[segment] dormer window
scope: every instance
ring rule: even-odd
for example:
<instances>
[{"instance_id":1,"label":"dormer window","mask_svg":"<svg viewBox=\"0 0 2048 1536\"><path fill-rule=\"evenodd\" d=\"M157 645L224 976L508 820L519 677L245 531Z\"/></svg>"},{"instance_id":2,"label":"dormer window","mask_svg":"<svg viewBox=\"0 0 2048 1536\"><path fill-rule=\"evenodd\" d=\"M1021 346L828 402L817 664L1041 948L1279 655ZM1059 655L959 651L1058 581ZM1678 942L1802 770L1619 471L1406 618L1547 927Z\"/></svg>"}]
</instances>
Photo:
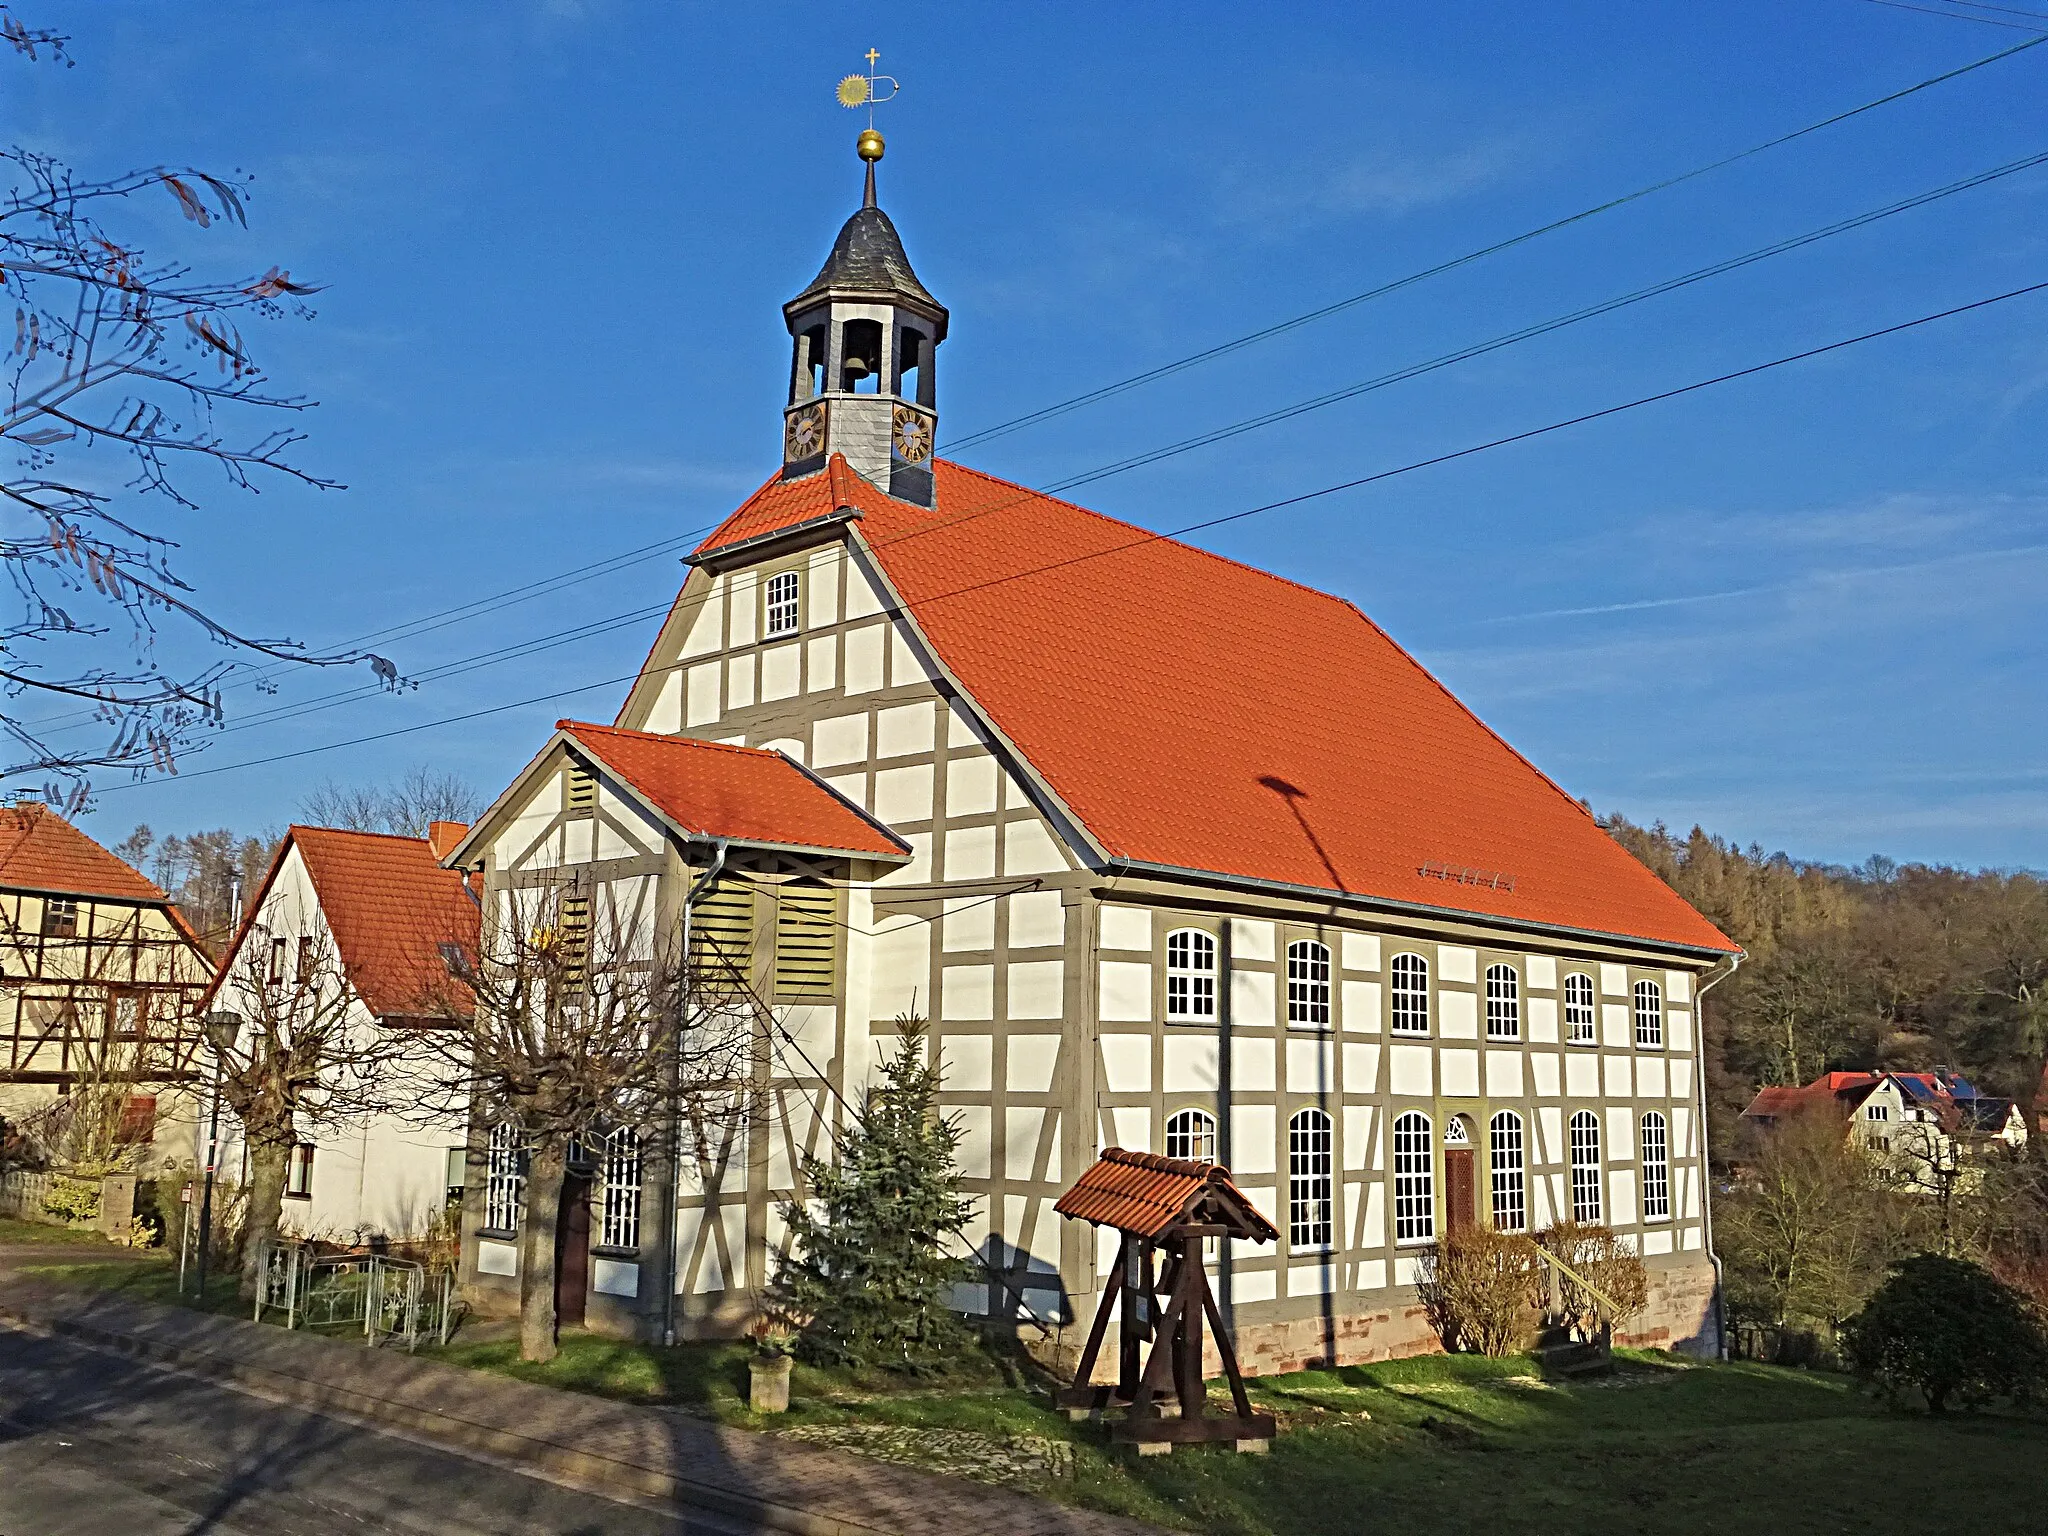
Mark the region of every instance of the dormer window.
<instances>
[{"instance_id":1,"label":"dormer window","mask_svg":"<svg viewBox=\"0 0 2048 1536\"><path fill-rule=\"evenodd\" d=\"M799 626L799 575L793 571L785 571L772 577L766 584L765 633L770 636L795 633Z\"/></svg>"}]
</instances>

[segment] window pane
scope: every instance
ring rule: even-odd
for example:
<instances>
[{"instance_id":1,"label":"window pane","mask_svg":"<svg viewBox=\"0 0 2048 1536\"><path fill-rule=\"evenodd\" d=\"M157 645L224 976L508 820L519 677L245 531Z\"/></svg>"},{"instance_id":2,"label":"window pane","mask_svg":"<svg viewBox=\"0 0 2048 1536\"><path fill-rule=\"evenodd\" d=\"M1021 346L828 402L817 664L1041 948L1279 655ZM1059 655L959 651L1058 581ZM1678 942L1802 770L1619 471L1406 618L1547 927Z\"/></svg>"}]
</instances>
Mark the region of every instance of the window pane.
<instances>
[{"instance_id":1,"label":"window pane","mask_svg":"<svg viewBox=\"0 0 2048 1536\"><path fill-rule=\"evenodd\" d=\"M1667 1127L1664 1117L1657 1112L1645 1114L1641 1123L1644 1215L1646 1219L1663 1219L1670 1217L1670 1190Z\"/></svg>"},{"instance_id":2,"label":"window pane","mask_svg":"<svg viewBox=\"0 0 2048 1536\"><path fill-rule=\"evenodd\" d=\"M1331 961L1328 947L1315 941L1296 941L1287 947L1288 1023L1327 1028L1331 1022Z\"/></svg>"},{"instance_id":3,"label":"window pane","mask_svg":"<svg viewBox=\"0 0 2048 1536\"><path fill-rule=\"evenodd\" d=\"M771 578L766 587L766 634L773 635L794 632L798 627L798 604L799 578L797 572L783 572Z\"/></svg>"},{"instance_id":4,"label":"window pane","mask_svg":"<svg viewBox=\"0 0 2048 1536\"><path fill-rule=\"evenodd\" d=\"M1600 1165L1599 1121L1590 1111L1581 1111L1573 1116L1570 1125L1570 1138L1573 1220L1582 1223L1599 1223L1603 1218L1602 1187Z\"/></svg>"},{"instance_id":5,"label":"window pane","mask_svg":"<svg viewBox=\"0 0 2048 1536\"><path fill-rule=\"evenodd\" d=\"M620 1248L638 1248L640 1240L641 1159L638 1132L630 1127L620 1127L612 1132L606 1143L606 1158L603 1169L603 1211L601 1241L605 1246Z\"/></svg>"},{"instance_id":6,"label":"window pane","mask_svg":"<svg viewBox=\"0 0 2048 1536\"><path fill-rule=\"evenodd\" d=\"M1202 1110L1181 1110L1169 1118L1166 1131L1166 1157L1214 1163L1216 1155L1215 1139L1216 1129L1214 1117Z\"/></svg>"},{"instance_id":7,"label":"window pane","mask_svg":"<svg viewBox=\"0 0 2048 1536\"><path fill-rule=\"evenodd\" d=\"M1505 1232L1521 1232L1527 1225L1523 1125L1519 1115L1503 1111L1493 1117L1490 1129L1491 1183L1493 1221L1495 1228Z\"/></svg>"},{"instance_id":8,"label":"window pane","mask_svg":"<svg viewBox=\"0 0 2048 1536\"><path fill-rule=\"evenodd\" d=\"M1486 977L1487 1034L1490 1039L1514 1040L1520 1036L1519 986L1518 974L1511 965L1500 964L1488 967Z\"/></svg>"},{"instance_id":9,"label":"window pane","mask_svg":"<svg viewBox=\"0 0 2048 1536\"><path fill-rule=\"evenodd\" d=\"M1420 955L1407 953L1395 956L1392 965L1392 1030L1401 1033L1426 1033L1429 1026L1428 964Z\"/></svg>"},{"instance_id":10,"label":"window pane","mask_svg":"<svg viewBox=\"0 0 2048 1536\"><path fill-rule=\"evenodd\" d=\"M1204 930L1183 929L1169 933L1167 941L1167 965L1166 1014L1170 1019L1209 1020L1216 1018L1216 940Z\"/></svg>"},{"instance_id":11,"label":"window pane","mask_svg":"<svg viewBox=\"0 0 2048 1536\"><path fill-rule=\"evenodd\" d=\"M1315 1108L1296 1113L1289 1126L1290 1169L1289 1190L1290 1246L1296 1249L1331 1247L1332 1240L1332 1124L1328 1115Z\"/></svg>"},{"instance_id":12,"label":"window pane","mask_svg":"<svg viewBox=\"0 0 2048 1536\"><path fill-rule=\"evenodd\" d=\"M1637 982L1634 988L1634 1008L1636 1043L1640 1047L1661 1047L1663 1042L1663 1019L1661 990L1656 982L1646 980Z\"/></svg>"},{"instance_id":13,"label":"window pane","mask_svg":"<svg viewBox=\"0 0 2048 1536\"><path fill-rule=\"evenodd\" d=\"M1565 1013L1568 1043L1592 1043L1596 1040L1593 983L1589 974L1573 973L1566 977L1564 991Z\"/></svg>"},{"instance_id":14,"label":"window pane","mask_svg":"<svg viewBox=\"0 0 2048 1536\"><path fill-rule=\"evenodd\" d=\"M1418 1112L1409 1112L1396 1119L1393 1132L1395 1183L1396 1236L1398 1241L1425 1240L1434 1237L1433 1200L1433 1135L1429 1117Z\"/></svg>"}]
</instances>

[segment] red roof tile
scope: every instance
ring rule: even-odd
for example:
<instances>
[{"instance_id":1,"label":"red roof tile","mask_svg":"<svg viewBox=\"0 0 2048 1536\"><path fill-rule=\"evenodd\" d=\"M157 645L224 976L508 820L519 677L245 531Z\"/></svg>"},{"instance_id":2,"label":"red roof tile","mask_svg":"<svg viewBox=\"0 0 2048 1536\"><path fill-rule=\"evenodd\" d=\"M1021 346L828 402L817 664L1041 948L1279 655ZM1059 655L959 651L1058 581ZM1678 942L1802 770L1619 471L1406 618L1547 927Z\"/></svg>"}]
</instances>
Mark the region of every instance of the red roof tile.
<instances>
[{"instance_id":1,"label":"red roof tile","mask_svg":"<svg viewBox=\"0 0 2048 1536\"><path fill-rule=\"evenodd\" d=\"M892 499L833 461L830 472L765 486L702 544L699 554L854 505L863 515L856 527L946 666L1112 858L1724 952L1737 947L1601 830L1590 814L1479 720L1351 603L945 461L936 462L937 511ZM1481 886L1477 871L1513 878Z\"/></svg>"},{"instance_id":2,"label":"red roof tile","mask_svg":"<svg viewBox=\"0 0 2048 1536\"><path fill-rule=\"evenodd\" d=\"M109 899L144 904L169 904L167 894L129 865L46 806L30 804L0 808L0 888Z\"/></svg>"},{"instance_id":3,"label":"red roof tile","mask_svg":"<svg viewBox=\"0 0 2048 1536\"><path fill-rule=\"evenodd\" d=\"M900 859L910 854L909 846L779 752L718 744L700 740L564 720L557 727L571 736L580 748L683 830L708 838L727 838L743 843Z\"/></svg>"},{"instance_id":4,"label":"red roof tile","mask_svg":"<svg viewBox=\"0 0 2048 1536\"><path fill-rule=\"evenodd\" d=\"M479 912L459 873L442 869L426 839L294 825L278 857L295 844L312 880L344 973L363 1003L379 1017L404 1017L467 1004L467 990L451 978L438 946L458 942L473 956L479 944ZM251 904L252 916L261 906L261 897Z\"/></svg>"},{"instance_id":5,"label":"red roof tile","mask_svg":"<svg viewBox=\"0 0 2048 1536\"><path fill-rule=\"evenodd\" d=\"M1216 1221L1233 1229L1233 1235L1257 1241L1274 1241L1279 1233L1233 1183L1227 1169L1211 1164L1109 1147L1055 1204L1058 1214L1116 1228L1141 1238L1154 1238L1185 1220Z\"/></svg>"}]
</instances>

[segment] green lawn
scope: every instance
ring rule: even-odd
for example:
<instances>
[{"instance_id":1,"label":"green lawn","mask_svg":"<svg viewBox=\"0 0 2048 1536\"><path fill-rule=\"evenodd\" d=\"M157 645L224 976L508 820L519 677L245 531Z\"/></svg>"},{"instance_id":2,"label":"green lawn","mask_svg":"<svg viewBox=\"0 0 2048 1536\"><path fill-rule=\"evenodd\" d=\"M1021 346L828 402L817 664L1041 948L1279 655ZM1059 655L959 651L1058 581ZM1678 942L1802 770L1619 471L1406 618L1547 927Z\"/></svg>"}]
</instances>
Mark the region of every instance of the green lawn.
<instances>
[{"instance_id":1,"label":"green lawn","mask_svg":"<svg viewBox=\"0 0 2048 1536\"><path fill-rule=\"evenodd\" d=\"M919 1383L797 1368L790 1415L766 1421L745 1409L746 1346L693 1344L666 1351L572 1332L548 1366L522 1364L511 1340L459 1340L439 1356L456 1364L634 1402L674 1404L733 1425L783 1432L947 1471L976 1467L1048 1496L1192 1531L1267 1536L1532 1532L1685 1535L1755 1529L1787 1534L1891 1531L1931 1497L1947 1510L1965 1509L1972 1536L2044 1530L2038 1469L2048 1463L2048 1418L1961 1414L1944 1421L1885 1408L1843 1377L1743 1364L1702 1364L1650 1352L1625 1352L1615 1377L1576 1384L1543 1381L1531 1361L1437 1356L1255 1381L1257 1403L1280 1416L1283 1433L1264 1458L1204 1447L1143 1460L1108 1448L1101 1425L1071 1424L1048 1406L1040 1376L1020 1357L973 1353L947 1379ZM174 1266L154 1260L38 1265L39 1274L156 1300L173 1300ZM233 1313L233 1277L223 1276L211 1306Z\"/></svg>"},{"instance_id":2,"label":"green lawn","mask_svg":"<svg viewBox=\"0 0 2048 1536\"><path fill-rule=\"evenodd\" d=\"M76 1228L48 1222L29 1221L0 1217L0 1245L51 1244L78 1245L100 1248L109 1246L104 1238L95 1230Z\"/></svg>"}]
</instances>

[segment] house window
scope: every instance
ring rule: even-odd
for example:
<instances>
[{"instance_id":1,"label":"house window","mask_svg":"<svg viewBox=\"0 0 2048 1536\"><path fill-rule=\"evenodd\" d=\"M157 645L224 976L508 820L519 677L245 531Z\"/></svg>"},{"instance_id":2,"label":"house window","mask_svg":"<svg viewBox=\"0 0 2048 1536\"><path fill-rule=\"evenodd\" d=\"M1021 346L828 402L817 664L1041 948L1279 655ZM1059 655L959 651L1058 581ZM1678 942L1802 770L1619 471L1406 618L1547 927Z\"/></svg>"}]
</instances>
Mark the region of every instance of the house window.
<instances>
[{"instance_id":1,"label":"house window","mask_svg":"<svg viewBox=\"0 0 2048 1536\"><path fill-rule=\"evenodd\" d=\"M1165 1153L1167 1157L1192 1161L1214 1163L1216 1156L1216 1120L1208 1111L1197 1109L1183 1109L1170 1117L1166 1124Z\"/></svg>"},{"instance_id":2,"label":"house window","mask_svg":"<svg viewBox=\"0 0 2048 1536\"><path fill-rule=\"evenodd\" d=\"M1424 1034L1429 1028L1428 964L1421 955L1410 953L1394 956L1391 966L1392 1030L1397 1033Z\"/></svg>"},{"instance_id":3,"label":"house window","mask_svg":"<svg viewBox=\"0 0 2048 1536\"><path fill-rule=\"evenodd\" d=\"M1306 1108L1293 1115L1289 1128L1289 1193L1290 1247L1295 1250L1326 1249L1332 1245L1332 1121L1320 1108Z\"/></svg>"},{"instance_id":4,"label":"house window","mask_svg":"<svg viewBox=\"0 0 2048 1536\"><path fill-rule=\"evenodd\" d=\"M1573 1221L1595 1225L1603 1220L1600 1132L1598 1117L1592 1111L1579 1111L1569 1121L1569 1139Z\"/></svg>"},{"instance_id":5,"label":"house window","mask_svg":"<svg viewBox=\"0 0 2048 1536\"><path fill-rule=\"evenodd\" d=\"M1417 1110L1398 1116L1393 1127L1393 1157L1395 1177L1395 1221L1397 1242L1424 1242L1434 1238L1433 1137L1430 1118Z\"/></svg>"},{"instance_id":6,"label":"house window","mask_svg":"<svg viewBox=\"0 0 2048 1536\"><path fill-rule=\"evenodd\" d=\"M1567 1044L1592 1044L1597 1042L1593 978L1587 973L1580 972L1566 975L1563 992Z\"/></svg>"},{"instance_id":7,"label":"house window","mask_svg":"<svg viewBox=\"0 0 2048 1536\"><path fill-rule=\"evenodd\" d=\"M1210 1021L1217 1017L1216 939L1210 934L1200 929L1180 929L1169 933L1166 943L1166 1015L1169 1020Z\"/></svg>"},{"instance_id":8,"label":"house window","mask_svg":"<svg viewBox=\"0 0 2048 1536\"><path fill-rule=\"evenodd\" d=\"M1641 1122L1643 1201L1643 1212L1646 1220L1668 1219L1670 1215L1670 1176L1666 1119L1661 1113L1651 1112L1644 1115Z\"/></svg>"},{"instance_id":9,"label":"house window","mask_svg":"<svg viewBox=\"0 0 2048 1536\"><path fill-rule=\"evenodd\" d=\"M618 1127L606 1138L603 1168L602 1219L600 1239L603 1246L621 1249L637 1249L640 1243L640 1212L642 1188L641 1148L637 1130L631 1127Z\"/></svg>"},{"instance_id":10,"label":"house window","mask_svg":"<svg viewBox=\"0 0 2048 1536\"><path fill-rule=\"evenodd\" d=\"M296 985L301 988L309 986L313 981L317 964L316 940L311 935L303 935L298 939L296 961Z\"/></svg>"},{"instance_id":11,"label":"house window","mask_svg":"<svg viewBox=\"0 0 2048 1536\"><path fill-rule=\"evenodd\" d=\"M273 986L282 984L286 972L288 944L286 938L278 937L271 940L267 978L268 983Z\"/></svg>"},{"instance_id":12,"label":"house window","mask_svg":"<svg viewBox=\"0 0 2048 1536\"><path fill-rule=\"evenodd\" d=\"M799 577L797 572L785 571L772 577L766 584L765 633L769 636L795 633L799 626Z\"/></svg>"},{"instance_id":13,"label":"house window","mask_svg":"<svg viewBox=\"0 0 2048 1536\"><path fill-rule=\"evenodd\" d=\"M309 1143L297 1143L290 1151L284 1193L286 1197L296 1199L311 1199L315 1147Z\"/></svg>"},{"instance_id":14,"label":"house window","mask_svg":"<svg viewBox=\"0 0 2048 1536\"><path fill-rule=\"evenodd\" d=\"M511 1122L502 1122L491 1130L488 1145L485 1227L492 1231L513 1232L518 1228L523 1197L526 1157L519 1128Z\"/></svg>"},{"instance_id":15,"label":"house window","mask_svg":"<svg viewBox=\"0 0 2048 1536\"><path fill-rule=\"evenodd\" d=\"M79 903L74 899L52 897L45 900L40 933L46 936L71 936L76 934L78 926Z\"/></svg>"},{"instance_id":16,"label":"house window","mask_svg":"<svg viewBox=\"0 0 2048 1536\"><path fill-rule=\"evenodd\" d=\"M1884 1122L1889 1120L1889 1106L1878 1104L1873 1104L1866 1107L1866 1118L1872 1121Z\"/></svg>"},{"instance_id":17,"label":"house window","mask_svg":"<svg viewBox=\"0 0 2048 1536\"><path fill-rule=\"evenodd\" d=\"M1640 1048L1662 1048L1664 1038L1662 992L1657 982L1646 980L1636 982L1633 990L1636 1045Z\"/></svg>"},{"instance_id":18,"label":"house window","mask_svg":"<svg viewBox=\"0 0 2048 1536\"><path fill-rule=\"evenodd\" d=\"M117 991L111 994L112 1032L115 1038L126 1040L142 1040L146 1034L146 994Z\"/></svg>"},{"instance_id":19,"label":"house window","mask_svg":"<svg viewBox=\"0 0 2048 1536\"><path fill-rule=\"evenodd\" d=\"M1503 1111L1494 1115L1490 1124L1490 1159L1493 1226L1502 1232L1519 1232L1526 1229L1527 1222L1523 1120L1513 1112Z\"/></svg>"},{"instance_id":20,"label":"house window","mask_svg":"<svg viewBox=\"0 0 2048 1536\"><path fill-rule=\"evenodd\" d=\"M1303 940L1290 943L1287 952L1288 997L1287 1001L1288 1023L1327 1029L1331 1022L1331 963L1329 947L1319 942Z\"/></svg>"},{"instance_id":21,"label":"house window","mask_svg":"<svg viewBox=\"0 0 2048 1536\"><path fill-rule=\"evenodd\" d=\"M1520 1036L1519 976L1513 965L1497 964L1488 967L1486 974L1486 1010L1488 1039L1515 1040Z\"/></svg>"}]
</instances>

